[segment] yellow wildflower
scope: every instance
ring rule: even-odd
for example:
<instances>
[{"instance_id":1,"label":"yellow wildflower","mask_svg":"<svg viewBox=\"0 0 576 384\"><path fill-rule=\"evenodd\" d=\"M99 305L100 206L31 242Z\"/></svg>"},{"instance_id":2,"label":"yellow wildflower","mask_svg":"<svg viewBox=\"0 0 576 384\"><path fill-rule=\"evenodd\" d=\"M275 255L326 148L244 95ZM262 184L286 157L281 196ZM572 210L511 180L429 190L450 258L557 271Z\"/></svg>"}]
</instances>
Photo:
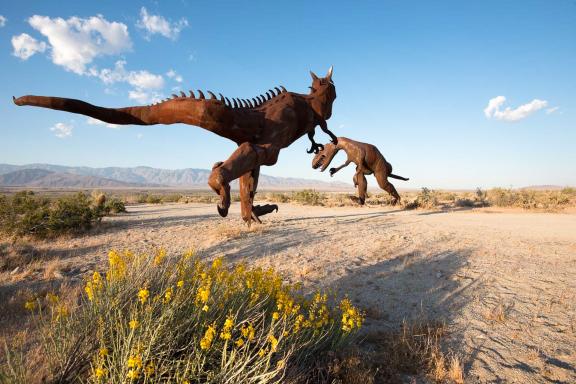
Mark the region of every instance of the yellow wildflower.
<instances>
[{"instance_id":1,"label":"yellow wildflower","mask_svg":"<svg viewBox=\"0 0 576 384\"><path fill-rule=\"evenodd\" d=\"M47 301L51 303L51 304L55 304L59 302L59 297L53 293L52 292L48 292L46 296Z\"/></svg>"},{"instance_id":2,"label":"yellow wildflower","mask_svg":"<svg viewBox=\"0 0 576 384\"><path fill-rule=\"evenodd\" d=\"M267 352L267 350L265 349L260 349L258 353L259 357L262 357L260 358L264 357L264 356Z\"/></svg>"},{"instance_id":3,"label":"yellow wildflower","mask_svg":"<svg viewBox=\"0 0 576 384\"><path fill-rule=\"evenodd\" d=\"M204 305L202 309L202 311L207 312L209 310L209 306L208 305Z\"/></svg>"},{"instance_id":4,"label":"yellow wildflower","mask_svg":"<svg viewBox=\"0 0 576 384\"><path fill-rule=\"evenodd\" d=\"M148 376L152 376L155 371L154 363L150 362L146 365L145 370L145 374Z\"/></svg>"},{"instance_id":5,"label":"yellow wildflower","mask_svg":"<svg viewBox=\"0 0 576 384\"><path fill-rule=\"evenodd\" d=\"M138 378L140 374L139 374L138 370L132 369L130 369L127 374L127 377L132 380L134 380Z\"/></svg>"},{"instance_id":6,"label":"yellow wildflower","mask_svg":"<svg viewBox=\"0 0 576 384\"><path fill-rule=\"evenodd\" d=\"M134 368L138 369L142 368L142 360L140 356L139 355L135 355L130 357L127 362L127 367L130 368Z\"/></svg>"},{"instance_id":7,"label":"yellow wildflower","mask_svg":"<svg viewBox=\"0 0 576 384\"><path fill-rule=\"evenodd\" d=\"M244 344L244 340L241 338L239 338L235 343L238 348L242 347Z\"/></svg>"},{"instance_id":8,"label":"yellow wildflower","mask_svg":"<svg viewBox=\"0 0 576 384\"><path fill-rule=\"evenodd\" d=\"M131 329L136 329L139 325L139 321L137 320L131 320L129 323L130 330Z\"/></svg>"},{"instance_id":9,"label":"yellow wildflower","mask_svg":"<svg viewBox=\"0 0 576 384\"><path fill-rule=\"evenodd\" d=\"M205 350L209 349L211 345L216 332L215 324L213 323L214 324L210 325L206 331L204 336L200 342L200 345L201 349Z\"/></svg>"},{"instance_id":10,"label":"yellow wildflower","mask_svg":"<svg viewBox=\"0 0 576 384\"><path fill-rule=\"evenodd\" d=\"M24 307L26 309L32 311L35 309L37 304L35 300L30 300L25 302Z\"/></svg>"},{"instance_id":11,"label":"yellow wildflower","mask_svg":"<svg viewBox=\"0 0 576 384\"><path fill-rule=\"evenodd\" d=\"M166 257L167 253L165 249L164 248L160 248L162 249L159 249L154 258L153 263L155 266L159 266L163 262Z\"/></svg>"},{"instance_id":12,"label":"yellow wildflower","mask_svg":"<svg viewBox=\"0 0 576 384\"><path fill-rule=\"evenodd\" d=\"M274 312L272 315L272 317L274 320L278 320L279 318L279 314L278 312Z\"/></svg>"},{"instance_id":13,"label":"yellow wildflower","mask_svg":"<svg viewBox=\"0 0 576 384\"><path fill-rule=\"evenodd\" d=\"M278 340L272 335L269 335L268 338L269 343L270 341L271 347L271 352L275 352L278 344Z\"/></svg>"},{"instance_id":14,"label":"yellow wildflower","mask_svg":"<svg viewBox=\"0 0 576 384\"><path fill-rule=\"evenodd\" d=\"M172 287L169 287L166 291L164 297L164 303L166 303L170 302L171 299L173 294L173 290Z\"/></svg>"},{"instance_id":15,"label":"yellow wildflower","mask_svg":"<svg viewBox=\"0 0 576 384\"><path fill-rule=\"evenodd\" d=\"M180 288L182 288L184 286L184 282L183 280L179 280L177 283L177 287Z\"/></svg>"},{"instance_id":16,"label":"yellow wildflower","mask_svg":"<svg viewBox=\"0 0 576 384\"><path fill-rule=\"evenodd\" d=\"M103 347L99 349L99 355L100 357L104 357L108 355L109 352L107 348L105 347Z\"/></svg>"},{"instance_id":17,"label":"yellow wildflower","mask_svg":"<svg viewBox=\"0 0 576 384\"><path fill-rule=\"evenodd\" d=\"M208 301L210 294L210 285L208 285L203 287L199 287L197 293L196 297L196 301L201 303L205 303Z\"/></svg>"},{"instance_id":18,"label":"yellow wildflower","mask_svg":"<svg viewBox=\"0 0 576 384\"><path fill-rule=\"evenodd\" d=\"M69 315L69 311L67 306L63 304L60 304L56 310L56 320L66 317Z\"/></svg>"},{"instance_id":19,"label":"yellow wildflower","mask_svg":"<svg viewBox=\"0 0 576 384\"><path fill-rule=\"evenodd\" d=\"M231 337L231 332L230 332L234 324L234 318L230 316L229 315L225 321L222 331L220 334L220 338L224 340L229 340Z\"/></svg>"},{"instance_id":20,"label":"yellow wildflower","mask_svg":"<svg viewBox=\"0 0 576 384\"><path fill-rule=\"evenodd\" d=\"M364 318L362 314L354 307L348 298L346 298L341 301L340 306L341 311L342 309L342 317L341 321L342 325L342 330L345 332L350 332L356 328L360 328L363 322Z\"/></svg>"},{"instance_id":21,"label":"yellow wildflower","mask_svg":"<svg viewBox=\"0 0 576 384\"><path fill-rule=\"evenodd\" d=\"M220 257L214 260L212 264L212 268L213 270L217 270L221 268L222 264L222 258Z\"/></svg>"},{"instance_id":22,"label":"yellow wildflower","mask_svg":"<svg viewBox=\"0 0 576 384\"><path fill-rule=\"evenodd\" d=\"M147 289L141 289L138 293L138 297L141 304L144 304L147 300L149 296L149 290Z\"/></svg>"},{"instance_id":23,"label":"yellow wildflower","mask_svg":"<svg viewBox=\"0 0 576 384\"><path fill-rule=\"evenodd\" d=\"M247 339L249 341L253 340L255 336L255 331L251 323L249 323L248 326L243 325L241 329L241 333L243 337Z\"/></svg>"},{"instance_id":24,"label":"yellow wildflower","mask_svg":"<svg viewBox=\"0 0 576 384\"><path fill-rule=\"evenodd\" d=\"M99 379L103 377L107 374L107 370L103 368L96 368L94 371L94 376Z\"/></svg>"}]
</instances>

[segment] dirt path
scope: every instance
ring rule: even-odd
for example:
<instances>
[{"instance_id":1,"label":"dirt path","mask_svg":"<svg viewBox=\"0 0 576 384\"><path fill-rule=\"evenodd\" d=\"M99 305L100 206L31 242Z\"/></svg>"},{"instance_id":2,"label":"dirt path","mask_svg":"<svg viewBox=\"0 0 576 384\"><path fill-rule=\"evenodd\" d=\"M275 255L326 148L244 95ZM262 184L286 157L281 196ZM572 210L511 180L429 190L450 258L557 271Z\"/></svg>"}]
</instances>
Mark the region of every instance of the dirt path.
<instances>
[{"instance_id":1,"label":"dirt path","mask_svg":"<svg viewBox=\"0 0 576 384\"><path fill-rule=\"evenodd\" d=\"M272 266L283 273L290 282L302 281L307 288L328 288L349 296L368 311L367 329L397 328L402 320L423 316L446 321L450 332L445 345L462 356L468 382L560 383L576 382L576 214L498 213L467 211L446 213L396 210L387 208L323 208L282 204L279 213L266 216L264 225L247 230L240 222L238 205L233 205L229 217L222 219L217 216L213 205L195 204L167 204L163 205L129 207L130 214L106 219L102 226L89 236L39 245L49 253L63 259L63 268L72 279L104 263L107 251L112 248L129 248L138 251L163 247L175 254L194 247L206 258L223 256L233 261L242 260L264 266Z\"/></svg>"}]
</instances>

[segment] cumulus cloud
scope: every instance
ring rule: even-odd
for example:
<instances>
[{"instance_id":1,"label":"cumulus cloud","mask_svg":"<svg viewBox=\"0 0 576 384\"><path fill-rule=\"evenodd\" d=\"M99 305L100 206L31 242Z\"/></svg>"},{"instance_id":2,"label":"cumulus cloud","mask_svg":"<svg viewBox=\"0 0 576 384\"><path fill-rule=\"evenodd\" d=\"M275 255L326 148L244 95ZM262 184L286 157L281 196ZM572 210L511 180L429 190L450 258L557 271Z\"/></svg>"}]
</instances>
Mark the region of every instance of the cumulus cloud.
<instances>
[{"instance_id":1,"label":"cumulus cloud","mask_svg":"<svg viewBox=\"0 0 576 384\"><path fill-rule=\"evenodd\" d=\"M57 123L52 127L49 129L53 132L54 132L55 136L59 138L65 138L72 135L73 127L71 124L60 123Z\"/></svg>"},{"instance_id":2,"label":"cumulus cloud","mask_svg":"<svg viewBox=\"0 0 576 384\"><path fill-rule=\"evenodd\" d=\"M2 15L0 15L0 27L4 27L6 24L7 19Z\"/></svg>"},{"instance_id":3,"label":"cumulus cloud","mask_svg":"<svg viewBox=\"0 0 576 384\"><path fill-rule=\"evenodd\" d=\"M555 107L553 107L546 109L545 113L548 114L548 115L553 113L559 110L561 108L557 106Z\"/></svg>"},{"instance_id":4,"label":"cumulus cloud","mask_svg":"<svg viewBox=\"0 0 576 384\"><path fill-rule=\"evenodd\" d=\"M47 47L45 42L40 42L35 39L26 33L22 33L21 35L15 36L12 37L11 41L13 48L13 55L23 60L26 60L38 52L44 52Z\"/></svg>"},{"instance_id":5,"label":"cumulus cloud","mask_svg":"<svg viewBox=\"0 0 576 384\"><path fill-rule=\"evenodd\" d=\"M92 125L107 126L105 127L116 129L114 128L119 128L120 126L116 124L112 124L104 122L100 120L90 117L86 120L87 124Z\"/></svg>"},{"instance_id":6,"label":"cumulus cloud","mask_svg":"<svg viewBox=\"0 0 576 384\"><path fill-rule=\"evenodd\" d=\"M183 82L183 78L182 76L178 74L172 69L170 69L166 74L167 77L170 78L179 83L181 83Z\"/></svg>"},{"instance_id":7,"label":"cumulus cloud","mask_svg":"<svg viewBox=\"0 0 576 384\"><path fill-rule=\"evenodd\" d=\"M79 74L85 74L87 65L91 63L96 57L106 55L116 55L131 49L132 44L126 24L116 22L109 22L100 15L87 18L72 17L66 20L62 18L51 18L46 16L34 15L28 19L29 24L47 38L51 49L51 57L54 64L62 66L67 70Z\"/></svg>"},{"instance_id":8,"label":"cumulus cloud","mask_svg":"<svg viewBox=\"0 0 576 384\"><path fill-rule=\"evenodd\" d=\"M140 13L140 18L135 26L146 31L146 38L150 38L153 34L159 34L165 37L173 40L177 39L182 29L188 26L188 21L184 18L177 22L171 22L159 15L153 15L149 14L146 8L142 6Z\"/></svg>"},{"instance_id":9,"label":"cumulus cloud","mask_svg":"<svg viewBox=\"0 0 576 384\"><path fill-rule=\"evenodd\" d=\"M162 93L146 91L140 89L130 90L128 95L129 99L134 100L141 104L148 104L160 102L162 99Z\"/></svg>"},{"instance_id":10,"label":"cumulus cloud","mask_svg":"<svg viewBox=\"0 0 576 384\"><path fill-rule=\"evenodd\" d=\"M98 70L97 68L91 68L89 71L89 75L97 77L108 85L120 82L125 82L138 89L160 89L164 87L164 78L160 75L156 75L144 70L134 71L128 71L125 69L126 61L120 60L115 63L114 68Z\"/></svg>"},{"instance_id":11,"label":"cumulus cloud","mask_svg":"<svg viewBox=\"0 0 576 384\"><path fill-rule=\"evenodd\" d=\"M507 107L502 110L502 107L506 101L506 97L502 96L498 96L489 100L487 107L483 110L485 115L488 119L494 118L494 119L512 122L518 121L526 118L537 111L548 106L548 102L544 100L535 99L514 109Z\"/></svg>"}]
</instances>

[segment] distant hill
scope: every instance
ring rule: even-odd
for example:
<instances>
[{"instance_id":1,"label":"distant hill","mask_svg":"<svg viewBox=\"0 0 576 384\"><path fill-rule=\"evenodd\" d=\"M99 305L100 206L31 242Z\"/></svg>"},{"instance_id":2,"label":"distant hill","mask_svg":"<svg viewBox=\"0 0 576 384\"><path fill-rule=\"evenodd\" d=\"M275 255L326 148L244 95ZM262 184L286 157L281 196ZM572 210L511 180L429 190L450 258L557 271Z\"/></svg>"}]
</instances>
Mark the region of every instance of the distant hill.
<instances>
[{"instance_id":1,"label":"distant hill","mask_svg":"<svg viewBox=\"0 0 576 384\"><path fill-rule=\"evenodd\" d=\"M44 187L57 188L102 188L133 187L138 186L138 184L122 182L121 181L98 177L73 174L61 172L56 172L40 169L22 169L0 175L0 186Z\"/></svg>"},{"instance_id":2,"label":"distant hill","mask_svg":"<svg viewBox=\"0 0 576 384\"><path fill-rule=\"evenodd\" d=\"M211 170L190 168L173 170L167 169L160 169L142 166L136 167L109 167L103 168L75 167L46 164L36 164L20 165L0 164L0 186L61 187L162 187L189 188L208 188L207 181ZM321 190L350 190L352 186L346 183L293 178L275 177L261 174L259 180L259 189L268 189L285 190L311 188ZM237 182L233 182L231 188L237 188Z\"/></svg>"}]
</instances>

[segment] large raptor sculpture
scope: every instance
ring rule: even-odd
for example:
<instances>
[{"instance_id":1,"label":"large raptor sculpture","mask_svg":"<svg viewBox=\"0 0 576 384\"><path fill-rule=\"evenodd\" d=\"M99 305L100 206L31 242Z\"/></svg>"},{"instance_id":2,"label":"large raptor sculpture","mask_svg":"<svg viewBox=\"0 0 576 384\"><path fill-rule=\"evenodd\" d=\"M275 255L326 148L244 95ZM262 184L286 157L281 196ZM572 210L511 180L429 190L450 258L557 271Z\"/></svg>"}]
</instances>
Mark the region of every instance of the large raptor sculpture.
<instances>
[{"instance_id":1,"label":"large raptor sculpture","mask_svg":"<svg viewBox=\"0 0 576 384\"><path fill-rule=\"evenodd\" d=\"M373 174L381 188L394 197L392 204L394 205L401 199L393 184L387 181L388 177L406 181L410 179L392 174L392 165L388 163L378 149L374 145L355 141L345 137L337 137L337 144L328 143L313 157L312 164L313 169L321 168L322 173L327 168L339 150L344 150L347 155L347 160L343 165L329 170L331 176L352 162L356 164L356 172L353 178L355 187L358 187L359 199L359 204L364 205L367 194L367 182L365 175Z\"/></svg>"},{"instance_id":2,"label":"large raptor sculpture","mask_svg":"<svg viewBox=\"0 0 576 384\"><path fill-rule=\"evenodd\" d=\"M337 137L328 130L326 121L331 117L333 103L336 97L336 92L332 77L332 66L324 78L320 78L311 71L312 81L310 94L289 93L282 85L250 100L240 99L229 99L219 94L219 99L211 92L207 90L208 98L199 89L197 97L191 90L189 96L183 92L161 102L151 105L120 108L107 108L93 105L80 100L66 98L26 95L13 100L16 105L27 105L65 111L85 115L111 124L130 125L147 125L183 123L203 128L237 143L238 147L227 160L214 164L208 183L213 190L221 197L217 207L219 214L223 217L227 216L230 203L230 181L239 178L242 219L250 225L252 221L261 222L258 217L277 209L275 205L254 206L253 202L257 187L260 166L265 165L270 166L276 163L280 150L287 147L306 133L312 143L309 153L316 152L324 147L314 141L315 126L319 126L336 143Z\"/></svg>"}]
</instances>

